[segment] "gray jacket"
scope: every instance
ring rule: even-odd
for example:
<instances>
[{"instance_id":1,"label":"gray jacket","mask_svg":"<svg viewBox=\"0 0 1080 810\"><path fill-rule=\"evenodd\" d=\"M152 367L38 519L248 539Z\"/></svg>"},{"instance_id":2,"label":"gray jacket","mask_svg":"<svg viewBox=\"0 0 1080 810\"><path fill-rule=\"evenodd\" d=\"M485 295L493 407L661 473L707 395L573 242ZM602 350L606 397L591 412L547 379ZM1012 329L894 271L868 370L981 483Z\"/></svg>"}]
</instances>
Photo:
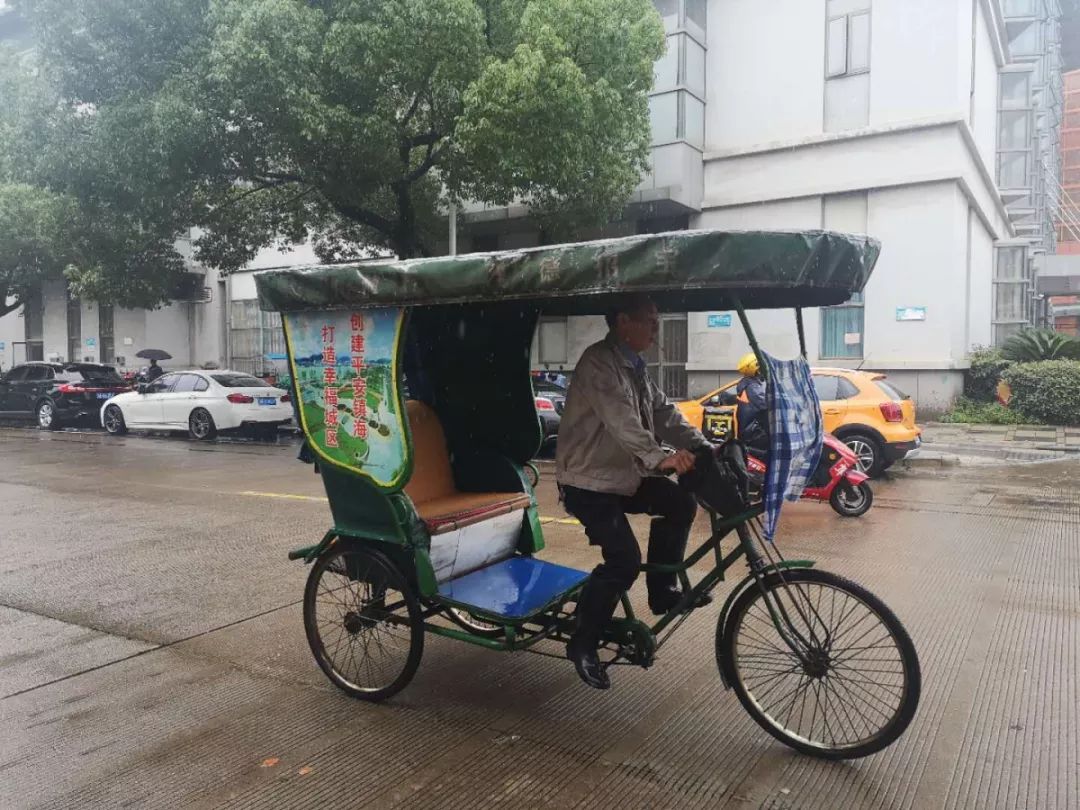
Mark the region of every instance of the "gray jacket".
<instances>
[{"instance_id":1,"label":"gray jacket","mask_svg":"<svg viewBox=\"0 0 1080 810\"><path fill-rule=\"evenodd\" d=\"M657 387L645 370L638 373L612 333L606 339L589 347L578 362L568 392L557 443L556 478L560 484L588 490L629 496L635 493L644 477L657 474L657 467L668 455L660 446L661 441L680 449L693 449L707 443L702 433L687 423L678 410Z\"/></svg>"}]
</instances>

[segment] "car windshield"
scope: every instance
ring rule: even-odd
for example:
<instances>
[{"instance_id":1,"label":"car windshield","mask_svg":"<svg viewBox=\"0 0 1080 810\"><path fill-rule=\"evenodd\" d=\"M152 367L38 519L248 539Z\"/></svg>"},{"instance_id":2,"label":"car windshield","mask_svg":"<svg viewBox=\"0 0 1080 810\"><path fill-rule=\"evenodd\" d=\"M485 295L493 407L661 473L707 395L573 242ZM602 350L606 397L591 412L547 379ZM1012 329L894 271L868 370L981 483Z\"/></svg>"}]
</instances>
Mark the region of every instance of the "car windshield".
<instances>
[{"instance_id":1,"label":"car windshield","mask_svg":"<svg viewBox=\"0 0 1080 810\"><path fill-rule=\"evenodd\" d=\"M57 374L57 379L65 382L74 383L84 382L88 383L114 385L123 384L123 380L113 368L105 366L80 366L65 368L62 373Z\"/></svg>"},{"instance_id":2,"label":"car windshield","mask_svg":"<svg viewBox=\"0 0 1080 810\"><path fill-rule=\"evenodd\" d=\"M883 380L876 380L876 385L889 397L894 400L900 401L910 399L910 397L890 383Z\"/></svg>"},{"instance_id":3,"label":"car windshield","mask_svg":"<svg viewBox=\"0 0 1080 810\"><path fill-rule=\"evenodd\" d=\"M240 374L211 374L213 380L224 387L231 388L270 388L272 387L265 381L250 375Z\"/></svg>"}]
</instances>

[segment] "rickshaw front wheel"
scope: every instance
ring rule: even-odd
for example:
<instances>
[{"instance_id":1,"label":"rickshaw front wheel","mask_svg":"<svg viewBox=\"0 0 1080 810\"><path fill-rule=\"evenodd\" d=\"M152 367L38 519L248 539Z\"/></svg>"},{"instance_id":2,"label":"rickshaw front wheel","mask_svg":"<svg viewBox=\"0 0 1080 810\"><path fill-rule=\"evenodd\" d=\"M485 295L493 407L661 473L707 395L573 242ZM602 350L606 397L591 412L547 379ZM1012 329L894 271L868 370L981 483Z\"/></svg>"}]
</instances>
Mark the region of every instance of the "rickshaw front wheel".
<instances>
[{"instance_id":1,"label":"rickshaw front wheel","mask_svg":"<svg viewBox=\"0 0 1080 810\"><path fill-rule=\"evenodd\" d=\"M722 671L746 710L770 735L802 753L825 759L854 759L881 751L897 739L913 719L921 694L921 672L915 647L902 623L880 599L860 586L834 574L813 569L801 569L766 575L758 585L750 584L733 603L727 619L717 626L717 658Z\"/></svg>"},{"instance_id":2,"label":"rickshaw front wheel","mask_svg":"<svg viewBox=\"0 0 1080 810\"><path fill-rule=\"evenodd\" d=\"M396 566L382 553L340 540L316 561L309 575L305 589L303 615L308 642L319 666L334 684L350 696L369 701L380 701L390 697L405 687L414 676L422 657L424 635L420 603L412 589Z\"/></svg>"}]
</instances>

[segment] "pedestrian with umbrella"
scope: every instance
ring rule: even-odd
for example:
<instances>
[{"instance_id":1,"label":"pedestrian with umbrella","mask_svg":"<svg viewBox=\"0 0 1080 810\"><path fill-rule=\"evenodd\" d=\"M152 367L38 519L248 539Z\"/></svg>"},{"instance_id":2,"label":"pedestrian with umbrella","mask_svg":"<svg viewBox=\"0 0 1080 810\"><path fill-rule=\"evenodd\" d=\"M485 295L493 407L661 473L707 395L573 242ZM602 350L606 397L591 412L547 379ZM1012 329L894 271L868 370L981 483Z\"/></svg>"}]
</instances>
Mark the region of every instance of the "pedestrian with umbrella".
<instances>
[{"instance_id":1,"label":"pedestrian with umbrella","mask_svg":"<svg viewBox=\"0 0 1080 810\"><path fill-rule=\"evenodd\" d=\"M163 374L164 370L157 364L157 360L167 360L173 358L168 352L158 349L145 349L137 352L136 357L149 360L150 364L145 376L147 382L152 382Z\"/></svg>"}]
</instances>

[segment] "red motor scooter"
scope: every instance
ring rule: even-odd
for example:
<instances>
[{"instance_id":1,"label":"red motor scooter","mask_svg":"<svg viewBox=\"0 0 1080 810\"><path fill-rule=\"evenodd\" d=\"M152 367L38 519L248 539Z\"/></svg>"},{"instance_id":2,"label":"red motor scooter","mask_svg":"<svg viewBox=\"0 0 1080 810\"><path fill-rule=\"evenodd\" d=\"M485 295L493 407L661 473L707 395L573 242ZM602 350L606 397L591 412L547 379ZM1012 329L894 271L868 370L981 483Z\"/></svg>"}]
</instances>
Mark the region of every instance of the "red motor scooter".
<instances>
[{"instance_id":1,"label":"red motor scooter","mask_svg":"<svg viewBox=\"0 0 1080 810\"><path fill-rule=\"evenodd\" d=\"M858 470L858 459L846 445L830 434L826 433L817 467L802 494L801 499L828 502L837 513L844 517L857 517L866 513L872 505L873 495L866 474ZM747 447L746 466L752 484L763 486L767 466L755 453L755 449Z\"/></svg>"}]
</instances>

